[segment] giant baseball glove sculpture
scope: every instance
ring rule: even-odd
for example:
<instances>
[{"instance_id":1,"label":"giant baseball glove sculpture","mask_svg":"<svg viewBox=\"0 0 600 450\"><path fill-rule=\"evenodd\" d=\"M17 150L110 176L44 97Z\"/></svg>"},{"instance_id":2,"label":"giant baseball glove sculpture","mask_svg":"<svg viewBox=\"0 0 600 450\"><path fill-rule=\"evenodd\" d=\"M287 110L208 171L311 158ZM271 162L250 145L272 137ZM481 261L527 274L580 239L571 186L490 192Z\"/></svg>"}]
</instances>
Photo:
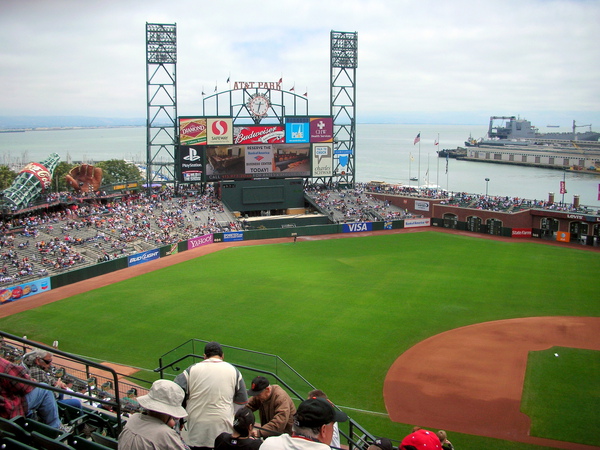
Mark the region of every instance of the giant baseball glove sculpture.
<instances>
[{"instance_id":1,"label":"giant baseball glove sculpture","mask_svg":"<svg viewBox=\"0 0 600 450\"><path fill-rule=\"evenodd\" d=\"M66 181L75 191L86 192L94 192L100 189L103 173L101 168L86 164L82 164L72 168L66 176Z\"/></svg>"}]
</instances>

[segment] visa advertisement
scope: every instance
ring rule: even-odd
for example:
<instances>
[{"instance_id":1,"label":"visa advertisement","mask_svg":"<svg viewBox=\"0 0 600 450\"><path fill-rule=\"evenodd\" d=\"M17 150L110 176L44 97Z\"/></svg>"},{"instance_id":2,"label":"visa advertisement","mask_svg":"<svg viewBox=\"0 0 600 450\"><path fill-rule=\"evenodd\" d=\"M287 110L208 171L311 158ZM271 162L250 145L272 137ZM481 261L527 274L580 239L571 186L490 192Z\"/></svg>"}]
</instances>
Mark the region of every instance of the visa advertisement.
<instances>
[{"instance_id":1,"label":"visa advertisement","mask_svg":"<svg viewBox=\"0 0 600 450\"><path fill-rule=\"evenodd\" d=\"M38 294L42 292L51 291L51 286L50 277L44 278L25 283L10 287L7 287L0 289L0 303L3 304L11 302Z\"/></svg>"},{"instance_id":2,"label":"visa advertisement","mask_svg":"<svg viewBox=\"0 0 600 450\"><path fill-rule=\"evenodd\" d=\"M365 232L372 231L372 223L370 222L358 222L354 223L347 223L343 224L343 228L342 229L343 233Z\"/></svg>"}]
</instances>

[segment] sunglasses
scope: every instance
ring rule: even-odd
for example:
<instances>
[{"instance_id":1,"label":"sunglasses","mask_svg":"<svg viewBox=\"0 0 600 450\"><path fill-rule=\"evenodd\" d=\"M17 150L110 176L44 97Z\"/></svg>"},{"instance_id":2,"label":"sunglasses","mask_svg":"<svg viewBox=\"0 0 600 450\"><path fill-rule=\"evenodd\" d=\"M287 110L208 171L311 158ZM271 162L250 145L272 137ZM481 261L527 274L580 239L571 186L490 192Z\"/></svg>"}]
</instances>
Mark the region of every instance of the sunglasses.
<instances>
[{"instance_id":1,"label":"sunglasses","mask_svg":"<svg viewBox=\"0 0 600 450\"><path fill-rule=\"evenodd\" d=\"M43 361L47 364L51 364L52 362L52 360L41 359L43 360L41 361Z\"/></svg>"}]
</instances>

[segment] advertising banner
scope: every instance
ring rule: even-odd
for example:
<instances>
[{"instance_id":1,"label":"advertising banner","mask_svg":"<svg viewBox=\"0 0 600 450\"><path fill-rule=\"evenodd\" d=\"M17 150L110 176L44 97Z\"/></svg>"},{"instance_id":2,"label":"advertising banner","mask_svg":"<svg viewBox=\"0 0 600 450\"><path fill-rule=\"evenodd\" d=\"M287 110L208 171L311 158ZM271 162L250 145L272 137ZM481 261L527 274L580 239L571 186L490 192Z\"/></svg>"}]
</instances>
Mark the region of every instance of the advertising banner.
<instances>
[{"instance_id":1,"label":"advertising banner","mask_svg":"<svg viewBox=\"0 0 600 450\"><path fill-rule=\"evenodd\" d=\"M234 127L233 132L233 143L237 145L248 144L264 144L285 143L285 134L284 127L272 125L270 126L256 126Z\"/></svg>"},{"instance_id":2,"label":"advertising banner","mask_svg":"<svg viewBox=\"0 0 600 450\"><path fill-rule=\"evenodd\" d=\"M179 118L179 134L180 144L185 145L205 145L207 138L207 122L206 118Z\"/></svg>"},{"instance_id":3,"label":"advertising banner","mask_svg":"<svg viewBox=\"0 0 600 450\"><path fill-rule=\"evenodd\" d=\"M214 235L212 234L207 234L209 235L205 235L190 239L187 242L188 246L188 250L189 250L206 245L211 244L214 242Z\"/></svg>"},{"instance_id":4,"label":"advertising banner","mask_svg":"<svg viewBox=\"0 0 600 450\"><path fill-rule=\"evenodd\" d=\"M128 265L129 267L147 262L153 260L160 258L160 250L158 249L148 251L129 256L128 259Z\"/></svg>"},{"instance_id":5,"label":"advertising banner","mask_svg":"<svg viewBox=\"0 0 600 450\"><path fill-rule=\"evenodd\" d=\"M310 142L314 143L325 142L333 142L333 117L318 117L316 118L310 118Z\"/></svg>"},{"instance_id":6,"label":"advertising banner","mask_svg":"<svg viewBox=\"0 0 600 450\"><path fill-rule=\"evenodd\" d=\"M286 118L286 125L285 134L287 143L309 143L310 133L310 123L308 118Z\"/></svg>"},{"instance_id":7,"label":"advertising banner","mask_svg":"<svg viewBox=\"0 0 600 450\"><path fill-rule=\"evenodd\" d=\"M202 174L204 169L204 165L202 160L201 153L203 150L193 146L178 146L179 158L179 164L181 171L179 181L186 182L198 182L202 181Z\"/></svg>"},{"instance_id":8,"label":"advertising banner","mask_svg":"<svg viewBox=\"0 0 600 450\"><path fill-rule=\"evenodd\" d=\"M51 290L51 282L49 277L44 278L25 283L10 287L0 289L0 303L3 304L32 296L44 292Z\"/></svg>"},{"instance_id":9,"label":"advertising banner","mask_svg":"<svg viewBox=\"0 0 600 450\"><path fill-rule=\"evenodd\" d=\"M511 232L511 237L516 238L531 238L532 236L532 229L530 228L513 228Z\"/></svg>"},{"instance_id":10,"label":"advertising banner","mask_svg":"<svg viewBox=\"0 0 600 450\"><path fill-rule=\"evenodd\" d=\"M333 144L325 143L321 144L313 144L312 161L312 177L325 177L333 175Z\"/></svg>"},{"instance_id":11,"label":"advertising banner","mask_svg":"<svg viewBox=\"0 0 600 450\"><path fill-rule=\"evenodd\" d=\"M209 119L207 121L207 145L232 144L233 142L233 122L231 118L223 119Z\"/></svg>"},{"instance_id":12,"label":"advertising banner","mask_svg":"<svg viewBox=\"0 0 600 450\"><path fill-rule=\"evenodd\" d=\"M430 210L430 203L425 201L421 201L415 200L414 206L415 204L415 210L428 211Z\"/></svg>"},{"instance_id":13,"label":"advertising banner","mask_svg":"<svg viewBox=\"0 0 600 450\"><path fill-rule=\"evenodd\" d=\"M370 222L364 222L360 223L353 223L343 224L343 232L346 233L357 232L361 232L372 231L372 223Z\"/></svg>"},{"instance_id":14,"label":"advertising banner","mask_svg":"<svg viewBox=\"0 0 600 450\"><path fill-rule=\"evenodd\" d=\"M273 149L271 145L247 145L245 151L245 173L255 175L259 174L264 175L268 173L274 172Z\"/></svg>"},{"instance_id":15,"label":"advertising banner","mask_svg":"<svg viewBox=\"0 0 600 450\"><path fill-rule=\"evenodd\" d=\"M404 222L404 228L422 227L429 226L430 226L430 218L424 218L420 219L406 219Z\"/></svg>"},{"instance_id":16,"label":"advertising banner","mask_svg":"<svg viewBox=\"0 0 600 450\"><path fill-rule=\"evenodd\" d=\"M260 145L207 146L206 151L206 181L216 181L226 179L249 179L257 177L281 178L294 177L310 177L310 144L266 144Z\"/></svg>"},{"instance_id":17,"label":"advertising banner","mask_svg":"<svg viewBox=\"0 0 600 450\"><path fill-rule=\"evenodd\" d=\"M223 242L242 241L244 240L244 233L242 232L224 232L223 235Z\"/></svg>"},{"instance_id":18,"label":"advertising banner","mask_svg":"<svg viewBox=\"0 0 600 450\"><path fill-rule=\"evenodd\" d=\"M570 233L568 232L563 232L559 231L558 233L557 231L556 240L559 242L570 242Z\"/></svg>"}]
</instances>

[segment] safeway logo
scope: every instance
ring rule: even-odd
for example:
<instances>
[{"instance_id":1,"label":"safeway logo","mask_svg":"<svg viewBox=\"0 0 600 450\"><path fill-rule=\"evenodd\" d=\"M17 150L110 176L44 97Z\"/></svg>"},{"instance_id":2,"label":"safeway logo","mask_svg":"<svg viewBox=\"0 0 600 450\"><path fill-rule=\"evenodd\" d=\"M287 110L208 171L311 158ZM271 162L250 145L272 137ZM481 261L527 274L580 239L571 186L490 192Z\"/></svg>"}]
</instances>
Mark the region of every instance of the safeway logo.
<instances>
[{"instance_id":1,"label":"safeway logo","mask_svg":"<svg viewBox=\"0 0 600 450\"><path fill-rule=\"evenodd\" d=\"M221 136L225 135L228 131L228 126L227 122L222 120L214 121L211 128L213 135L217 136Z\"/></svg>"}]
</instances>

